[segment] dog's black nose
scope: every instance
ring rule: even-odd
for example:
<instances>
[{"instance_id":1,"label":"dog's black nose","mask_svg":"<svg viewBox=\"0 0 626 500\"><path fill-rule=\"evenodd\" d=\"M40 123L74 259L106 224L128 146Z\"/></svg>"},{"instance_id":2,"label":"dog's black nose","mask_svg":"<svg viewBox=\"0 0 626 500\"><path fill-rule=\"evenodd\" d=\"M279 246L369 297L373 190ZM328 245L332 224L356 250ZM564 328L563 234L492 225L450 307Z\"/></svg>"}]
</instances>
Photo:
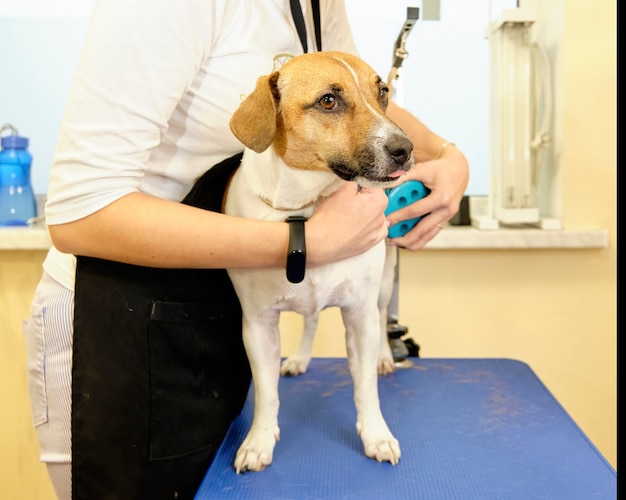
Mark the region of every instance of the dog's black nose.
<instances>
[{"instance_id":1,"label":"dog's black nose","mask_svg":"<svg viewBox=\"0 0 626 500\"><path fill-rule=\"evenodd\" d=\"M400 166L404 165L409 158L413 149L413 145L407 138L403 137L395 137L387 142L385 146L387 151L397 165Z\"/></svg>"}]
</instances>

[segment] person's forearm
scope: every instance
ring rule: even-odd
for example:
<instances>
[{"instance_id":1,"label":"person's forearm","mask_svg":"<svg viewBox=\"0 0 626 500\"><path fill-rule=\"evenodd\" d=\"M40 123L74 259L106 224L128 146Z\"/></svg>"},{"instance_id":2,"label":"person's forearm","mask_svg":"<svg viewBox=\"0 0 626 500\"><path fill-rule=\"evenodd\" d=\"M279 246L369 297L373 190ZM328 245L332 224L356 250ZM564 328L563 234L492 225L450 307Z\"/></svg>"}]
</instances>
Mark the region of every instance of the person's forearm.
<instances>
[{"instance_id":1,"label":"person's forearm","mask_svg":"<svg viewBox=\"0 0 626 500\"><path fill-rule=\"evenodd\" d=\"M141 193L133 193L82 219L70 223L50 226L49 230L55 246L62 252L95 257L138 265L172 268L282 267L285 263L289 234L287 224L276 222L264 222L227 216L160 199Z\"/></svg>"},{"instance_id":2,"label":"person's forearm","mask_svg":"<svg viewBox=\"0 0 626 500\"><path fill-rule=\"evenodd\" d=\"M65 253L95 257L138 265L171 268L268 268L285 266L289 237L289 228L287 223L238 218L200 209L137 192L125 196L104 208L82 219L69 223L48 226L56 248ZM387 235L387 225L384 214L387 199L381 189L356 189L356 184L348 182L317 207L314 214L305 224L306 236L307 267L314 267L358 255L382 240Z\"/></svg>"}]
</instances>

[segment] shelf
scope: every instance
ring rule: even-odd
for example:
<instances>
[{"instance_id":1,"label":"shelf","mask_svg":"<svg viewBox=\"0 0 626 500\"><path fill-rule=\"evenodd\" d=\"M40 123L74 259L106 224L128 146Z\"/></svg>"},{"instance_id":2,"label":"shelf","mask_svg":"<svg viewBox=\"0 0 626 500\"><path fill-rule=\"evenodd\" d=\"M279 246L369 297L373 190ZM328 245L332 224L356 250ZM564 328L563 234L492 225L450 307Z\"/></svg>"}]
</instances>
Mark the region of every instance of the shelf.
<instances>
[{"instance_id":1,"label":"shelf","mask_svg":"<svg viewBox=\"0 0 626 500\"><path fill-rule=\"evenodd\" d=\"M426 245L425 249L437 250L442 249L581 249L604 248L608 247L608 230L595 228L550 230L524 227L520 228L502 228L491 230L478 229L470 226L447 226L434 238Z\"/></svg>"},{"instance_id":2,"label":"shelf","mask_svg":"<svg viewBox=\"0 0 626 500\"><path fill-rule=\"evenodd\" d=\"M46 228L40 227L35 228L23 227L0 227L0 250L31 250L35 251L42 250L47 250L51 247L52 243Z\"/></svg>"},{"instance_id":3,"label":"shelf","mask_svg":"<svg viewBox=\"0 0 626 500\"><path fill-rule=\"evenodd\" d=\"M531 228L500 228L496 230L483 230L468 226L447 226L432 240L425 246L426 250L484 249L581 249L604 248L608 247L608 231L604 229L572 229L550 230ZM41 227L35 228L0 228L0 250L48 250L52 244L47 230Z\"/></svg>"}]
</instances>

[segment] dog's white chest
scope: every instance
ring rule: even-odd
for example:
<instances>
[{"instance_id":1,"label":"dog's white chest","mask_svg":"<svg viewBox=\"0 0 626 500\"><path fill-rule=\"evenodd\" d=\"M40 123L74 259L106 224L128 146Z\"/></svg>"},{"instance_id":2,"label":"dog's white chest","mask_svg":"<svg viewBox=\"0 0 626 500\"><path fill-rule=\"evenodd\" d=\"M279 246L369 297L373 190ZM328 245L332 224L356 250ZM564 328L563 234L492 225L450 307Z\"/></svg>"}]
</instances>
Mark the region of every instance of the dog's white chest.
<instances>
[{"instance_id":1,"label":"dog's white chest","mask_svg":"<svg viewBox=\"0 0 626 500\"><path fill-rule=\"evenodd\" d=\"M294 284L287 281L284 269L234 269L228 271L241 303L243 311L253 313L265 310L284 311L293 311L304 315L316 313L328 307L350 307L375 303L380 289L385 250L384 241L363 254L343 261L312 269L307 269L305 279L300 283Z\"/></svg>"}]
</instances>

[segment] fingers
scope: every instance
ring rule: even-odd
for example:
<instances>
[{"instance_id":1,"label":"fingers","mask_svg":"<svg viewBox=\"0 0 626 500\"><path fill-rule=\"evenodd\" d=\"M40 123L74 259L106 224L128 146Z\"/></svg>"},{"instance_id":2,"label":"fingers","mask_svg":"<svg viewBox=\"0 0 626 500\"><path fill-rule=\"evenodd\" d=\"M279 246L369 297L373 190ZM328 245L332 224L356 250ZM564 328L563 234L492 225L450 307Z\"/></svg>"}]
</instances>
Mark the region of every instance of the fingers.
<instances>
[{"instance_id":1,"label":"fingers","mask_svg":"<svg viewBox=\"0 0 626 500\"><path fill-rule=\"evenodd\" d=\"M358 194L362 196L368 211L371 209L373 216L371 235L372 238L370 242L366 244L368 248L385 239L387 236L390 223L385 216L384 213L388 203L388 198L381 189L359 188Z\"/></svg>"},{"instance_id":2,"label":"fingers","mask_svg":"<svg viewBox=\"0 0 626 500\"><path fill-rule=\"evenodd\" d=\"M413 251L419 250L425 247L427 243L433 239L442 230L437 226L429 229L420 231L413 234L409 231L404 237L392 239L390 244Z\"/></svg>"},{"instance_id":3,"label":"fingers","mask_svg":"<svg viewBox=\"0 0 626 500\"><path fill-rule=\"evenodd\" d=\"M414 168L407 174L406 180L413 179L421 181L431 191L426 197L388 215L387 219L393 225L403 220L407 220L422 217L416 226L403 237L392 240L392 244L412 250L418 250L422 248L441 231L443 227L457 212L468 181L468 166L467 161L461 152L456 148L446 148L446 156L439 159L416 164Z\"/></svg>"},{"instance_id":4,"label":"fingers","mask_svg":"<svg viewBox=\"0 0 626 500\"><path fill-rule=\"evenodd\" d=\"M388 202L387 197L381 189L374 189L358 188L356 183L350 182L342 186L317 207L315 213L307 223L307 264L311 266L319 265L340 260L360 254L386 238L388 230L388 225L384 212Z\"/></svg>"},{"instance_id":5,"label":"fingers","mask_svg":"<svg viewBox=\"0 0 626 500\"><path fill-rule=\"evenodd\" d=\"M422 249L427 243L440 233L448 221L443 218L439 212L434 212L422 218L414 228L402 237L391 240L390 244L413 251Z\"/></svg>"},{"instance_id":6,"label":"fingers","mask_svg":"<svg viewBox=\"0 0 626 500\"><path fill-rule=\"evenodd\" d=\"M423 217L427 215L438 208L436 201L432 193L431 194L422 199L412 203L406 206L388 214L386 219L393 225L401 221L413 219L417 217Z\"/></svg>"}]
</instances>

